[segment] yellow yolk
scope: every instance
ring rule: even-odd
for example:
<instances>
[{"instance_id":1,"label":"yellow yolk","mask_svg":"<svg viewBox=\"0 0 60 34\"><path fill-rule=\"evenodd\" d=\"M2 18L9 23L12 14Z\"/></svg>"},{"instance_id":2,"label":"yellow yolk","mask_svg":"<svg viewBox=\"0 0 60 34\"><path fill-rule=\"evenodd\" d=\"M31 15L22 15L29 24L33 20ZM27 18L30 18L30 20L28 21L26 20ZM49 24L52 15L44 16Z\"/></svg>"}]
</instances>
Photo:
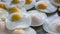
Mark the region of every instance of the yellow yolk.
<instances>
[{"instance_id":1,"label":"yellow yolk","mask_svg":"<svg viewBox=\"0 0 60 34\"><path fill-rule=\"evenodd\" d=\"M23 29L17 28L16 27L15 31L20 30L21 30Z\"/></svg>"},{"instance_id":2,"label":"yellow yolk","mask_svg":"<svg viewBox=\"0 0 60 34\"><path fill-rule=\"evenodd\" d=\"M22 15L18 13L17 13L13 15L12 15L11 19L13 20L11 21L17 21L22 19Z\"/></svg>"},{"instance_id":3,"label":"yellow yolk","mask_svg":"<svg viewBox=\"0 0 60 34\"><path fill-rule=\"evenodd\" d=\"M59 6L58 11L60 11L60 7Z\"/></svg>"},{"instance_id":4,"label":"yellow yolk","mask_svg":"<svg viewBox=\"0 0 60 34\"><path fill-rule=\"evenodd\" d=\"M12 33L13 34L26 34L26 32L22 29L18 29L20 30L15 29Z\"/></svg>"},{"instance_id":5,"label":"yellow yolk","mask_svg":"<svg viewBox=\"0 0 60 34\"><path fill-rule=\"evenodd\" d=\"M19 8L17 7L14 7L10 8L10 13L19 12Z\"/></svg>"},{"instance_id":6,"label":"yellow yolk","mask_svg":"<svg viewBox=\"0 0 60 34\"><path fill-rule=\"evenodd\" d=\"M6 6L4 4L0 4L0 8L6 9Z\"/></svg>"},{"instance_id":7,"label":"yellow yolk","mask_svg":"<svg viewBox=\"0 0 60 34\"><path fill-rule=\"evenodd\" d=\"M60 0L56 0L54 1L60 3Z\"/></svg>"},{"instance_id":8,"label":"yellow yolk","mask_svg":"<svg viewBox=\"0 0 60 34\"><path fill-rule=\"evenodd\" d=\"M60 7L58 10L60 11Z\"/></svg>"},{"instance_id":9,"label":"yellow yolk","mask_svg":"<svg viewBox=\"0 0 60 34\"><path fill-rule=\"evenodd\" d=\"M32 2L32 0L26 0L25 4L31 4Z\"/></svg>"},{"instance_id":10,"label":"yellow yolk","mask_svg":"<svg viewBox=\"0 0 60 34\"><path fill-rule=\"evenodd\" d=\"M19 0L13 0L12 3L19 3L21 1Z\"/></svg>"},{"instance_id":11,"label":"yellow yolk","mask_svg":"<svg viewBox=\"0 0 60 34\"><path fill-rule=\"evenodd\" d=\"M38 6L38 9L46 9L47 7L47 5L43 3L39 4L38 4L37 8Z\"/></svg>"}]
</instances>

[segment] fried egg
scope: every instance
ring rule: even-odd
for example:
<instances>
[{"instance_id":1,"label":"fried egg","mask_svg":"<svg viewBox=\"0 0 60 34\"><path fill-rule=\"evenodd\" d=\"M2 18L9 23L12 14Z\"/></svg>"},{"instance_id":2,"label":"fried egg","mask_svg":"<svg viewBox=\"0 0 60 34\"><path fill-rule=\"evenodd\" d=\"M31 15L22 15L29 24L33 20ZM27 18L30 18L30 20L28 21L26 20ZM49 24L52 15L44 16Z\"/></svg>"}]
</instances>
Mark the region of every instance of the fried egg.
<instances>
[{"instance_id":1,"label":"fried egg","mask_svg":"<svg viewBox=\"0 0 60 34\"><path fill-rule=\"evenodd\" d=\"M52 23L48 22L43 25L44 30L48 32L49 33L51 33L60 34L60 28L59 30L60 26L60 17L59 17L55 19L51 22Z\"/></svg>"},{"instance_id":2,"label":"fried egg","mask_svg":"<svg viewBox=\"0 0 60 34\"><path fill-rule=\"evenodd\" d=\"M10 6L8 10L10 10L7 12L11 13L18 12L25 12L26 13L27 12L25 8L20 8L16 6L12 5L14 6Z\"/></svg>"},{"instance_id":3,"label":"fried egg","mask_svg":"<svg viewBox=\"0 0 60 34\"><path fill-rule=\"evenodd\" d=\"M5 10L0 8L0 19L6 19L8 17L9 13Z\"/></svg>"},{"instance_id":4,"label":"fried egg","mask_svg":"<svg viewBox=\"0 0 60 34\"><path fill-rule=\"evenodd\" d=\"M30 28L24 29L16 29L11 33L14 34L37 34L35 30L34 29L29 27Z\"/></svg>"},{"instance_id":5,"label":"fried egg","mask_svg":"<svg viewBox=\"0 0 60 34\"><path fill-rule=\"evenodd\" d=\"M25 0L2 0L2 1L7 3L8 4L9 2L10 6L13 5L20 7L21 7L25 4Z\"/></svg>"},{"instance_id":6,"label":"fried egg","mask_svg":"<svg viewBox=\"0 0 60 34\"><path fill-rule=\"evenodd\" d=\"M4 2L0 2L0 8L5 9L6 9L6 6Z\"/></svg>"},{"instance_id":7,"label":"fried egg","mask_svg":"<svg viewBox=\"0 0 60 34\"><path fill-rule=\"evenodd\" d=\"M50 0L52 4L56 6L60 6L60 0Z\"/></svg>"},{"instance_id":8,"label":"fried egg","mask_svg":"<svg viewBox=\"0 0 60 34\"><path fill-rule=\"evenodd\" d=\"M31 24L31 19L29 15L25 13L21 12L22 13L15 12L17 13L13 13L9 15L6 21L6 25L7 29L12 30L14 30L16 28L26 28L30 26Z\"/></svg>"},{"instance_id":9,"label":"fried egg","mask_svg":"<svg viewBox=\"0 0 60 34\"><path fill-rule=\"evenodd\" d=\"M11 3L11 5L15 5L16 6L21 7L25 4L25 0L12 0Z\"/></svg>"},{"instance_id":10,"label":"fried egg","mask_svg":"<svg viewBox=\"0 0 60 34\"><path fill-rule=\"evenodd\" d=\"M38 1L35 5L35 8L41 12L50 13L52 13L56 11L58 9L52 5L48 0L46 1L40 0L42 1Z\"/></svg>"},{"instance_id":11,"label":"fried egg","mask_svg":"<svg viewBox=\"0 0 60 34\"><path fill-rule=\"evenodd\" d=\"M40 13L36 10L32 10L27 13L31 16L32 22L31 26L39 26L43 24L44 22L45 24L45 20L47 17L45 13Z\"/></svg>"},{"instance_id":12,"label":"fried egg","mask_svg":"<svg viewBox=\"0 0 60 34\"><path fill-rule=\"evenodd\" d=\"M27 11L28 10L34 7L34 6L36 2L36 0L25 0L25 4L24 7Z\"/></svg>"}]
</instances>

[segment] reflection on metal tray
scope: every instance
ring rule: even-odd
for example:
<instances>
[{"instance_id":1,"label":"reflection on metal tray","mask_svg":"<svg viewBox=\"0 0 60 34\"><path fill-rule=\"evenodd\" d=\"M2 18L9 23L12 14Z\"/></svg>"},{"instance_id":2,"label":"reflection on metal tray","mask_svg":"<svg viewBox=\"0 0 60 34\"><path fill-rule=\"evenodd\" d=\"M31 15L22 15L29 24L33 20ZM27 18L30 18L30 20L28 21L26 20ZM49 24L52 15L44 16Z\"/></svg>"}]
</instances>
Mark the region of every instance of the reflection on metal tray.
<instances>
[{"instance_id":1,"label":"reflection on metal tray","mask_svg":"<svg viewBox=\"0 0 60 34\"><path fill-rule=\"evenodd\" d=\"M37 34L45 34L46 33L42 27L43 26L39 26L37 27L31 27L34 28L36 30Z\"/></svg>"}]
</instances>

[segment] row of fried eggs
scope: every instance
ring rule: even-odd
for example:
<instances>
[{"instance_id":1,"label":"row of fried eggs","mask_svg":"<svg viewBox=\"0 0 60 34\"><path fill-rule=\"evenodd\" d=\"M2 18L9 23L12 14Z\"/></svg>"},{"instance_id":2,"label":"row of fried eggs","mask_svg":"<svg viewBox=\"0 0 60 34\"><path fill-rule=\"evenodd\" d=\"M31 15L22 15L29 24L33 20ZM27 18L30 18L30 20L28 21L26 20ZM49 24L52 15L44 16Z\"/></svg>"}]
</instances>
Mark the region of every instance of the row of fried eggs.
<instances>
[{"instance_id":1,"label":"row of fried eggs","mask_svg":"<svg viewBox=\"0 0 60 34\"><path fill-rule=\"evenodd\" d=\"M6 25L6 27L8 30L13 30L12 34L36 34L36 32L33 30L34 29L28 28L29 26L39 26L42 25L43 23L46 23L45 19L47 18L47 17L45 13L52 13L55 12L58 9L55 7L56 5L54 6L49 2L49 0L46 1L46 0L44 1L44 0L40 0L40 1L36 2L36 0L1 0L1 2L0 2L0 19L3 20L3 22L5 22L5 23L3 23L4 24ZM31 9L32 8L35 7L37 10L31 10L31 11L27 12L27 10ZM1 25L2 28L1 29L2 31L5 31L5 30L3 30L4 25L2 26L2 24ZM32 33L31 32L30 33L25 33L28 32L29 30L32 30ZM24 28L28 28L29 30L25 29L25 31L24 31ZM45 12L43 13L43 12ZM2 23L2 22L1 22ZM5 29L5 28L4 28Z\"/></svg>"}]
</instances>

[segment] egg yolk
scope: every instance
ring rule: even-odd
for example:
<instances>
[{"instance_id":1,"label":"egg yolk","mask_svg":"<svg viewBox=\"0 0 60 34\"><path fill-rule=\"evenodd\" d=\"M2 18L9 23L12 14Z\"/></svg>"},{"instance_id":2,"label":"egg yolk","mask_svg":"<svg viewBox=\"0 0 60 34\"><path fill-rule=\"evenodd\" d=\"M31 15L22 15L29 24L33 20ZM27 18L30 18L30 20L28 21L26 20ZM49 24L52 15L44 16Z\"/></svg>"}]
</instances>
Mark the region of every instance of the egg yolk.
<instances>
[{"instance_id":1,"label":"egg yolk","mask_svg":"<svg viewBox=\"0 0 60 34\"><path fill-rule=\"evenodd\" d=\"M32 0L26 0L25 4L31 4L32 2Z\"/></svg>"},{"instance_id":2,"label":"egg yolk","mask_svg":"<svg viewBox=\"0 0 60 34\"><path fill-rule=\"evenodd\" d=\"M36 23L40 21L40 19L39 18L35 16L31 16L32 18L32 22L36 22Z\"/></svg>"},{"instance_id":3,"label":"egg yolk","mask_svg":"<svg viewBox=\"0 0 60 34\"><path fill-rule=\"evenodd\" d=\"M59 6L58 11L60 11L60 7Z\"/></svg>"},{"instance_id":4,"label":"egg yolk","mask_svg":"<svg viewBox=\"0 0 60 34\"><path fill-rule=\"evenodd\" d=\"M19 0L13 0L12 3L19 3L21 1Z\"/></svg>"},{"instance_id":5,"label":"egg yolk","mask_svg":"<svg viewBox=\"0 0 60 34\"><path fill-rule=\"evenodd\" d=\"M43 3L39 4L38 4L37 8L38 6L38 9L46 9L47 7L47 5Z\"/></svg>"},{"instance_id":6,"label":"egg yolk","mask_svg":"<svg viewBox=\"0 0 60 34\"><path fill-rule=\"evenodd\" d=\"M11 19L13 20L11 21L17 21L22 19L22 15L18 13L17 13L13 15L12 15Z\"/></svg>"},{"instance_id":7,"label":"egg yolk","mask_svg":"<svg viewBox=\"0 0 60 34\"><path fill-rule=\"evenodd\" d=\"M14 7L10 8L10 13L19 12L19 8L17 7Z\"/></svg>"},{"instance_id":8,"label":"egg yolk","mask_svg":"<svg viewBox=\"0 0 60 34\"><path fill-rule=\"evenodd\" d=\"M54 1L60 3L60 0L56 0Z\"/></svg>"},{"instance_id":9,"label":"egg yolk","mask_svg":"<svg viewBox=\"0 0 60 34\"><path fill-rule=\"evenodd\" d=\"M24 30L20 29L19 30L15 29L12 33L13 34L26 34Z\"/></svg>"},{"instance_id":10,"label":"egg yolk","mask_svg":"<svg viewBox=\"0 0 60 34\"><path fill-rule=\"evenodd\" d=\"M21 30L23 29L17 28L16 27L15 31L20 30Z\"/></svg>"},{"instance_id":11,"label":"egg yolk","mask_svg":"<svg viewBox=\"0 0 60 34\"><path fill-rule=\"evenodd\" d=\"M0 8L6 9L6 6L4 4L0 4Z\"/></svg>"}]
</instances>

